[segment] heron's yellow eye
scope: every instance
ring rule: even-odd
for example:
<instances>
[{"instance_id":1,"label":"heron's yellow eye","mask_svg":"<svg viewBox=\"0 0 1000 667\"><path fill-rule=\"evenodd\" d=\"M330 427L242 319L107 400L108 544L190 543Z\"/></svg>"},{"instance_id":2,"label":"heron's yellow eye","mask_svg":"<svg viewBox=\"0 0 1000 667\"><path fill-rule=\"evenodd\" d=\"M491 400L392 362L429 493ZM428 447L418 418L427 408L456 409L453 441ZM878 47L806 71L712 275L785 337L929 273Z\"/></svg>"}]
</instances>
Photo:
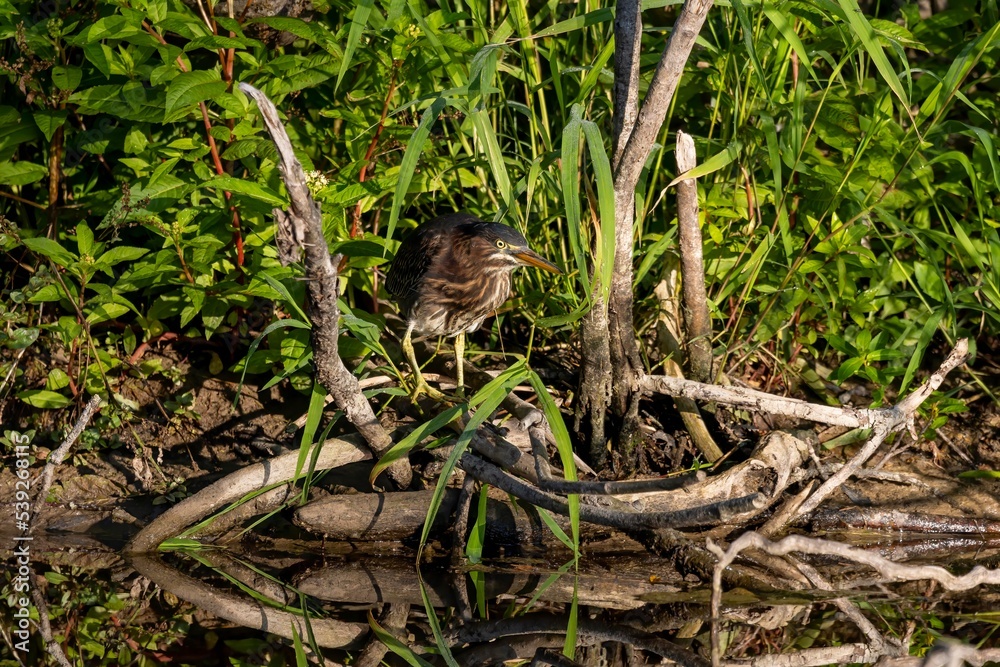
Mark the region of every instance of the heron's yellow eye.
<instances>
[{"instance_id":1,"label":"heron's yellow eye","mask_svg":"<svg viewBox=\"0 0 1000 667\"><path fill-rule=\"evenodd\" d=\"M501 239L497 239L495 244L498 249L502 250L506 248L507 247L507 243Z\"/></svg>"}]
</instances>

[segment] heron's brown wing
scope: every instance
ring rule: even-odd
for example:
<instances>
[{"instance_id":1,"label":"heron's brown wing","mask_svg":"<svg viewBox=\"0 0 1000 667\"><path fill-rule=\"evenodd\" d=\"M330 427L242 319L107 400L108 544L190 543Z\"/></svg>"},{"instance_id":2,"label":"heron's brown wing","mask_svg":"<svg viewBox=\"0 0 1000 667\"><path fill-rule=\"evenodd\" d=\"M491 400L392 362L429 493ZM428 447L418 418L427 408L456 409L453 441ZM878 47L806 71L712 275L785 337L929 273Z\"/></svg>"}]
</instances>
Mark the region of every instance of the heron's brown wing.
<instances>
[{"instance_id":1,"label":"heron's brown wing","mask_svg":"<svg viewBox=\"0 0 1000 667\"><path fill-rule=\"evenodd\" d=\"M402 311L408 312L418 297L420 286L433 261L450 242L450 237L454 228L464 224L480 222L477 217L464 213L456 213L437 217L420 225L406 236L402 241L387 275L386 290L400 306Z\"/></svg>"}]
</instances>

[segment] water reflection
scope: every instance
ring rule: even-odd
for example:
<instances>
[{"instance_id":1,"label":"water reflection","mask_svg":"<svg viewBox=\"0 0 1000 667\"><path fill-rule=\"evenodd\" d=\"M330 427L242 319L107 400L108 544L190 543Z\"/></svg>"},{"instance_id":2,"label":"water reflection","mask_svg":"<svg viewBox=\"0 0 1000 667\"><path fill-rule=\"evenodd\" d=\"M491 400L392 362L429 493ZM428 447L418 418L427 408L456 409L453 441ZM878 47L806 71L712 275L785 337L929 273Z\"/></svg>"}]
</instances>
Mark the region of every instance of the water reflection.
<instances>
[{"instance_id":1,"label":"water reflection","mask_svg":"<svg viewBox=\"0 0 1000 667\"><path fill-rule=\"evenodd\" d=\"M252 539L233 549L200 548L124 558L95 540L73 535L70 541L41 543L33 564L36 588L44 589L56 640L74 665L155 664L234 665L295 665L294 643L299 640L303 656L321 652L327 664L421 664L440 665L561 664L648 665L665 660L684 665L710 665L709 592L699 581L685 581L666 560L617 554L584 558L579 570L540 559L496 559L478 567L454 567L447 557L433 558L417 569L411 556L361 554L354 544ZM907 665L905 655L880 655L865 643L864 636L829 599L839 593L728 589L723 599L724 664L828 664L844 661ZM852 576L845 565L816 563L852 582L851 601L884 635L909 644L911 652L921 653L945 634L985 648L995 645L999 622L997 592L949 593L923 583L877 585ZM940 553L950 545L939 538L920 547L911 541L887 540L871 548L910 554ZM997 545L984 540L972 546L967 535L950 544L952 558L964 546L966 563L994 558ZM54 664L36 635L24 665ZM2 660L20 658L7 640L0 654ZM3 593L13 593L8 572ZM574 660L559 657L569 645ZM3 625L13 628L8 610Z\"/></svg>"}]
</instances>

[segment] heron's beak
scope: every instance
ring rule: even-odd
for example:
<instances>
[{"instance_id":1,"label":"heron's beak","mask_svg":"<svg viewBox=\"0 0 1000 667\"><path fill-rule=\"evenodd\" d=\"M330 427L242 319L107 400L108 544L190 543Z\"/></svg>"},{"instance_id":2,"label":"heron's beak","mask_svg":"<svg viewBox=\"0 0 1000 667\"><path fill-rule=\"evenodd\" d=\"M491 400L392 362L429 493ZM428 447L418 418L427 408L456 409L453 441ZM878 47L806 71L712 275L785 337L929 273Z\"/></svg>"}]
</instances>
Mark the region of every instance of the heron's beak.
<instances>
[{"instance_id":1,"label":"heron's beak","mask_svg":"<svg viewBox=\"0 0 1000 667\"><path fill-rule=\"evenodd\" d=\"M539 255L529 248L526 248L512 253L523 265L528 265L558 274L563 274L562 270L554 264Z\"/></svg>"}]
</instances>

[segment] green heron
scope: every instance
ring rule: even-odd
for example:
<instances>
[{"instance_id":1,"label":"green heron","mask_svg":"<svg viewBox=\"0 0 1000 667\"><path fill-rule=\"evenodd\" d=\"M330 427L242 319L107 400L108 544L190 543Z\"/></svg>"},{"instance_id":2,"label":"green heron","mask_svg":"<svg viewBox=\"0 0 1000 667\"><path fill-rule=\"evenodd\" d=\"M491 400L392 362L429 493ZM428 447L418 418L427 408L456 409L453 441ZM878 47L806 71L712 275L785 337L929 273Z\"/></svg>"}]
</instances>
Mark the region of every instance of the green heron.
<instances>
[{"instance_id":1,"label":"green heron","mask_svg":"<svg viewBox=\"0 0 1000 667\"><path fill-rule=\"evenodd\" d=\"M509 298L512 271L519 266L532 266L560 274L559 268L530 249L526 240L517 230L502 224L486 222L466 213L456 213L438 217L420 225L403 239L387 275L386 289L397 303L408 327L401 344L415 375L414 399L423 392L439 400L445 396L426 385L415 357L411 337L414 331L422 335L455 336L458 388L463 386L464 335L478 329L484 320Z\"/></svg>"}]
</instances>

